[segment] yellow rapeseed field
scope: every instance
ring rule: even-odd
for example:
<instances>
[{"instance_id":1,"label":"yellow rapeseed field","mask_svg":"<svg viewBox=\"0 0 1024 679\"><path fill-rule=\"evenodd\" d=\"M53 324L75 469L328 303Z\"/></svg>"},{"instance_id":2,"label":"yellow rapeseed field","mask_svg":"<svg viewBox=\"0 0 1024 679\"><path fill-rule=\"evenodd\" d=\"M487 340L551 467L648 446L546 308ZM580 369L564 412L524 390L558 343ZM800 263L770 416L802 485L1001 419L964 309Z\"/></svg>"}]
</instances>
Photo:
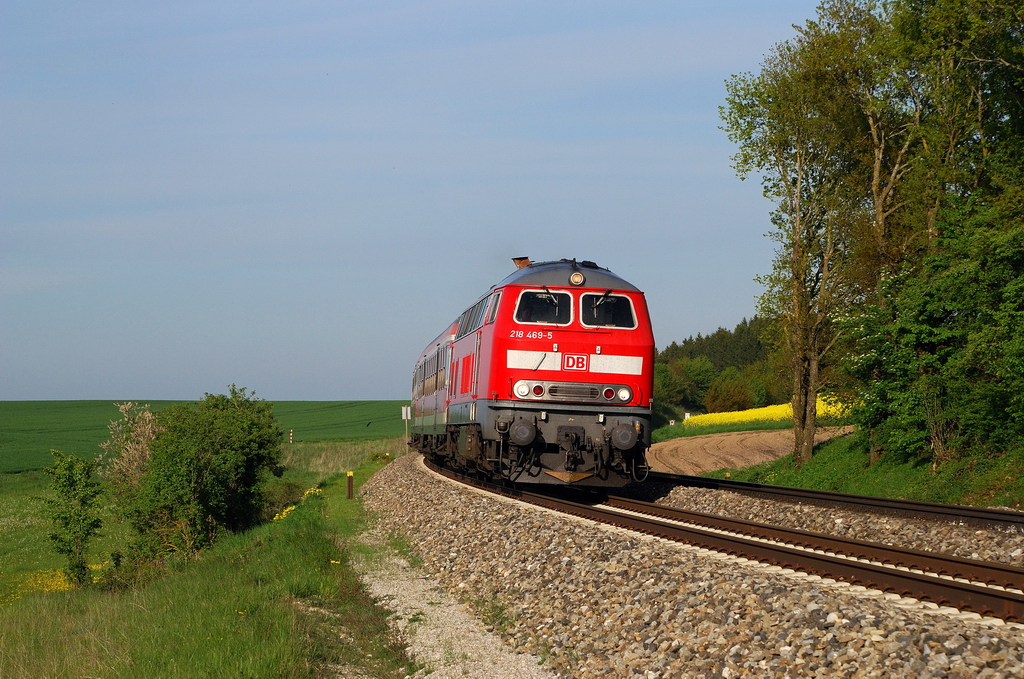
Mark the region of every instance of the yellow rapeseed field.
<instances>
[{"instance_id":1,"label":"yellow rapeseed field","mask_svg":"<svg viewBox=\"0 0 1024 679\"><path fill-rule=\"evenodd\" d=\"M760 421L784 421L792 419L792 403L787 403L739 411L703 414L691 417L684 421L685 426L711 425L741 423ZM817 405L819 416L838 416L844 413L845 409L841 404L829 402L819 399Z\"/></svg>"}]
</instances>

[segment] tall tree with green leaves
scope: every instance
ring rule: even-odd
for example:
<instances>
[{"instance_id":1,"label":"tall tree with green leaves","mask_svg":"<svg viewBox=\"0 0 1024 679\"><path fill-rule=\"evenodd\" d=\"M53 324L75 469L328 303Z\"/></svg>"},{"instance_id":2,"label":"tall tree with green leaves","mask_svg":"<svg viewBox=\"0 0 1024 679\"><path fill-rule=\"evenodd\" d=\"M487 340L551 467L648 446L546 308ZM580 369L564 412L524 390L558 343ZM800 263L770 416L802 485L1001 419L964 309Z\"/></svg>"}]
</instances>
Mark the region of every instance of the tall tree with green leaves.
<instances>
[{"instance_id":1,"label":"tall tree with green leaves","mask_svg":"<svg viewBox=\"0 0 1024 679\"><path fill-rule=\"evenodd\" d=\"M902 177L902 223L922 236L920 258L906 257L881 270L878 303L862 309L848 320L853 349L843 360L845 370L855 378L856 417L870 434L872 462L890 450L901 457L928 456L938 465L968 451L1004 450L1022 440L1019 379L1024 321L1018 280L1024 275L1024 241L1021 237L1024 141L1024 8L1007 0L901 0L887 5L891 55L903 72L913 74L911 92L918 110L911 170Z\"/></svg>"},{"instance_id":2,"label":"tall tree with green leaves","mask_svg":"<svg viewBox=\"0 0 1024 679\"><path fill-rule=\"evenodd\" d=\"M818 51L823 47L802 36L776 45L762 64L760 73L734 76L727 84L727 105L721 110L725 129L740 151L732 158L739 176L760 175L765 196L778 206L770 217L774 228L770 235L779 245L772 273L760 279L768 288L760 300L760 314L780 319L792 373L794 426L794 455L798 467L811 459L816 425L816 402L821 383L823 361L838 338L834 319L847 308L850 297L845 277L849 262L848 241L860 214L848 209L853 188L850 182L856 161L849 141L856 122L855 111L828 86L827 60L832 55Z\"/></svg>"}]
</instances>

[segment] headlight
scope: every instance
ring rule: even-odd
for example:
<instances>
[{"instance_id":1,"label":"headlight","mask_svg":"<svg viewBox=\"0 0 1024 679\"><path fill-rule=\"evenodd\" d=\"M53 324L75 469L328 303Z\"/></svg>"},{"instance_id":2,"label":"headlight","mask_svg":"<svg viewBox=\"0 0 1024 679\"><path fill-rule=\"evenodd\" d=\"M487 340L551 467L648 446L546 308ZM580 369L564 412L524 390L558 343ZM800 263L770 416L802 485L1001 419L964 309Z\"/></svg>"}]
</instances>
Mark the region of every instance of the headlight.
<instances>
[{"instance_id":1,"label":"headlight","mask_svg":"<svg viewBox=\"0 0 1024 679\"><path fill-rule=\"evenodd\" d=\"M518 382L514 388L515 394L521 398L525 398L529 395L530 391L529 385L524 382Z\"/></svg>"},{"instance_id":2,"label":"headlight","mask_svg":"<svg viewBox=\"0 0 1024 679\"><path fill-rule=\"evenodd\" d=\"M632 397L631 391L627 388L621 388L618 392L618 397L620 401L626 402L630 401Z\"/></svg>"}]
</instances>

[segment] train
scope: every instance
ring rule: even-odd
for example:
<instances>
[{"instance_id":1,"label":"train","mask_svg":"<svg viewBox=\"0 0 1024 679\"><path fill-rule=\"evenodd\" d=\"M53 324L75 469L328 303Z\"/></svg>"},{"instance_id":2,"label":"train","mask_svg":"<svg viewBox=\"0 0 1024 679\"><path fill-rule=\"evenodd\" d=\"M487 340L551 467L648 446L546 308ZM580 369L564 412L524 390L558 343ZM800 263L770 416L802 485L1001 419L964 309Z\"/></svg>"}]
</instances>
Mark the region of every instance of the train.
<instances>
[{"instance_id":1,"label":"train","mask_svg":"<svg viewBox=\"0 0 1024 679\"><path fill-rule=\"evenodd\" d=\"M592 261L571 259L535 263L517 256L516 270L481 296L424 348L413 370L409 445L436 463L486 479L515 485L546 484L579 487L621 487L645 479L649 469L646 458L651 434L655 345L645 296L637 287Z\"/></svg>"}]
</instances>

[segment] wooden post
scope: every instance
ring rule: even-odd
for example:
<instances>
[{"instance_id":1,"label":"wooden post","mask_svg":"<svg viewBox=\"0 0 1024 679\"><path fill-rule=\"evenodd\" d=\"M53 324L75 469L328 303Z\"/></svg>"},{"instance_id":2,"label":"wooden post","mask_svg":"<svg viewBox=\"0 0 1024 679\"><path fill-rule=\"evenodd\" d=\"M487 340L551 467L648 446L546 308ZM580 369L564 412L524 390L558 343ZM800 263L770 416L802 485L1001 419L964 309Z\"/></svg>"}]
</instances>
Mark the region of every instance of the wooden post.
<instances>
[{"instance_id":1,"label":"wooden post","mask_svg":"<svg viewBox=\"0 0 1024 679\"><path fill-rule=\"evenodd\" d=\"M354 486L353 471L347 472L348 494L348 499L353 499L354 495Z\"/></svg>"}]
</instances>

